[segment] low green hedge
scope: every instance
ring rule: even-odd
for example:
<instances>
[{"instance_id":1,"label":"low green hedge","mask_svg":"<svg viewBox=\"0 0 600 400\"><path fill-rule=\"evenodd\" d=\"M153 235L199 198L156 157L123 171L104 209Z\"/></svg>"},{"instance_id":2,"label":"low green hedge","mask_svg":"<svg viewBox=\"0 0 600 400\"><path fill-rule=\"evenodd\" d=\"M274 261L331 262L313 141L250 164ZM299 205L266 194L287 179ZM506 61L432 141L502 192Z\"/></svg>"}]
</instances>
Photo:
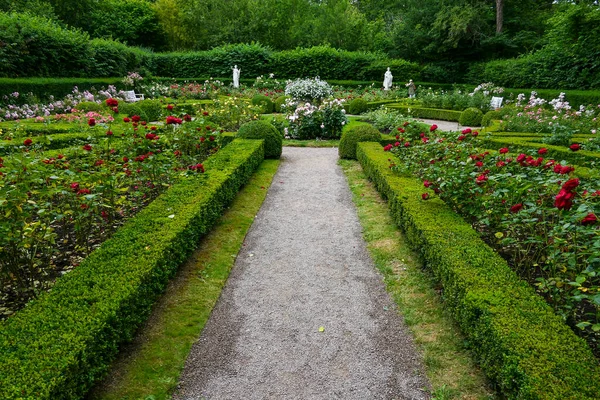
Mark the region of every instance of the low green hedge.
<instances>
[{"instance_id":1,"label":"low green hedge","mask_svg":"<svg viewBox=\"0 0 600 400\"><path fill-rule=\"evenodd\" d=\"M120 344L133 338L136 330L146 319L153 304L179 266L196 246L200 237L208 232L223 210L264 159L264 141L250 140L236 140L205 162L206 173L184 179L172 187L119 229L115 234L85 259L77 269L60 278L51 291L46 293L0 325L0 396L3 400L20 399L80 399L107 370L118 351Z\"/></svg>"},{"instance_id":2,"label":"low green hedge","mask_svg":"<svg viewBox=\"0 0 600 400\"><path fill-rule=\"evenodd\" d=\"M73 146L79 143L84 143L90 137L91 133L62 133L60 134L30 137L34 145L42 145L45 150L61 149L66 147ZM0 154L4 155L13 152L22 145L23 147L24 138L10 140L0 140ZM106 135L103 132L102 135Z\"/></svg>"},{"instance_id":3,"label":"low green hedge","mask_svg":"<svg viewBox=\"0 0 600 400\"><path fill-rule=\"evenodd\" d=\"M458 122L460 118L462 112L460 111L437 109L425 108L400 105L390 104L385 106L397 110L404 114L409 115L416 118L423 118L430 119L451 121Z\"/></svg>"},{"instance_id":4,"label":"low green hedge","mask_svg":"<svg viewBox=\"0 0 600 400\"><path fill-rule=\"evenodd\" d=\"M482 138L483 146L495 149L506 147L513 151L518 151L537 150L544 147L548 150L545 156L546 158L558 160L558 161L565 160L571 163L584 165L587 163L600 161L600 152L588 151L585 150L573 151L564 146L559 146L536 142L532 141L534 138L520 137L498 137L496 138L492 136L491 138Z\"/></svg>"},{"instance_id":5,"label":"low green hedge","mask_svg":"<svg viewBox=\"0 0 600 400\"><path fill-rule=\"evenodd\" d=\"M32 123L22 122L18 124L14 122L0 122L0 130L3 130L3 136L12 131L15 137L25 137L57 134L66 133L72 133L76 131L80 131L81 127L77 124L69 123L55 123L48 125L41 123Z\"/></svg>"},{"instance_id":6,"label":"low green hedge","mask_svg":"<svg viewBox=\"0 0 600 400\"><path fill-rule=\"evenodd\" d=\"M482 368L508 398L523 399L596 399L600 390L600 365L585 342L574 334L528 284L518 278L499 255L482 241L473 228L437 197L423 202L421 194L427 191L420 180L410 177L402 177L389 170L389 155L376 143L359 143L357 153L358 159L366 173L384 196L388 198L392 214L397 224L403 228L411 245L418 250L426 264L430 266L443 285L446 303L467 337Z\"/></svg>"},{"instance_id":7,"label":"low green hedge","mask_svg":"<svg viewBox=\"0 0 600 400\"><path fill-rule=\"evenodd\" d=\"M124 85L120 82L123 78L24 78L0 78L0 97L15 92L19 92L21 97L31 92L42 101L48 101L49 97L53 96L57 99L61 99L68 94L72 93L74 87L77 86L80 92L94 88L97 89L105 88L110 85L114 85L119 89L125 89Z\"/></svg>"}]
</instances>

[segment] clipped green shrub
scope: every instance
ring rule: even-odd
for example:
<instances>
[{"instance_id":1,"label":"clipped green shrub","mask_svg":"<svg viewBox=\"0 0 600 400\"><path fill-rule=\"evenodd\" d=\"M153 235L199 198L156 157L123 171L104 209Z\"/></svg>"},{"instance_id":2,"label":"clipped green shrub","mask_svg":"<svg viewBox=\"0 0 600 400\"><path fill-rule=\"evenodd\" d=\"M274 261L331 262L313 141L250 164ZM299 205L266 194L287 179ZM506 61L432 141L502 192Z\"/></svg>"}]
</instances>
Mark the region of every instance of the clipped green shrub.
<instances>
[{"instance_id":1,"label":"clipped green shrub","mask_svg":"<svg viewBox=\"0 0 600 400\"><path fill-rule=\"evenodd\" d=\"M280 96L275 100L274 105L275 112L280 113L282 112L282 107L290 97L288 96L282 95L284 96Z\"/></svg>"},{"instance_id":2,"label":"clipped green shrub","mask_svg":"<svg viewBox=\"0 0 600 400\"><path fill-rule=\"evenodd\" d=\"M482 122L483 116L483 112L476 108L468 108L462 112L459 119L459 124L463 126L480 126Z\"/></svg>"},{"instance_id":3,"label":"clipped green shrub","mask_svg":"<svg viewBox=\"0 0 600 400\"><path fill-rule=\"evenodd\" d=\"M365 173L388 201L394 221L405 231L408 241L441 282L448 308L465 334L482 369L508 399L542 399L547 400L580 399L596 399L600 390L600 366L587 345L552 310L530 285L519 279L502 258L481 239L475 230L439 198L422 199L422 194L427 191L419 179L400 175L389 169L389 153L384 152L379 144L363 143L358 145L357 156Z\"/></svg>"},{"instance_id":4,"label":"clipped green shrub","mask_svg":"<svg viewBox=\"0 0 600 400\"><path fill-rule=\"evenodd\" d=\"M148 118L146 114L142 109L137 103L132 103L120 102L119 105L119 111L121 114L125 114L130 117L134 116L135 115L140 116L141 120L148 121Z\"/></svg>"},{"instance_id":5,"label":"clipped green shrub","mask_svg":"<svg viewBox=\"0 0 600 400\"><path fill-rule=\"evenodd\" d=\"M267 96L258 94L253 97L251 101L253 105L257 105L261 107L261 113L266 114L268 114L273 113L274 109L274 105L271 99Z\"/></svg>"},{"instance_id":6,"label":"clipped green shrub","mask_svg":"<svg viewBox=\"0 0 600 400\"><path fill-rule=\"evenodd\" d=\"M348 107L348 112L351 114L356 115L361 114L369 110L369 106L367 102L367 101L362 98L356 98L351 101Z\"/></svg>"},{"instance_id":7,"label":"clipped green shrub","mask_svg":"<svg viewBox=\"0 0 600 400\"><path fill-rule=\"evenodd\" d=\"M75 107L77 110L85 112L99 112L104 108L102 104L99 104L95 102L79 102Z\"/></svg>"},{"instance_id":8,"label":"clipped green shrub","mask_svg":"<svg viewBox=\"0 0 600 400\"><path fill-rule=\"evenodd\" d=\"M281 135L275 127L266 121L257 120L246 123L240 126L237 137L247 139L264 139L265 143L265 158L278 158L281 156L283 139Z\"/></svg>"},{"instance_id":9,"label":"clipped green shrub","mask_svg":"<svg viewBox=\"0 0 600 400\"><path fill-rule=\"evenodd\" d=\"M361 124L353 127L343 132L341 138L338 150L339 157L347 159L356 159L356 150L358 142L380 142L381 138L382 138L380 132L373 126L369 124Z\"/></svg>"},{"instance_id":10,"label":"clipped green shrub","mask_svg":"<svg viewBox=\"0 0 600 400\"><path fill-rule=\"evenodd\" d=\"M44 294L0 325L0 398L4 400L30 399L43 400L65 399L70 400L81 399L95 382L105 374L116 355L121 344L132 339L137 329L147 318L157 297L165 288L169 280L197 245L200 238L208 232L230 202L264 159L263 144L258 141L236 140L204 162L206 173L182 179L128 221L110 238L84 260L77 269L59 279L51 291Z\"/></svg>"},{"instance_id":11,"label":"clipped green shrub","mask_svg":"<svg viewBox=\"0 0 600 400\"><path fill-rule=\"evenodd\" d=\"M460 118L461 112L459 111L418 107L398 105L391 104L385 106L399 111L403 114L416 118L420 118L435 119L449 121L454 121L458 122Z\"/></svg>"},{"instance_id":12,"label":"clipped green shrub","mask_svg":"<svg viewBox=\"0 0 600 400\"><path fill-rule=\"evenodd\" d=\"M145 115L147 121L157 121L161 119L163 115L164 110L163 105L160 100L143 100L135 103Z\"/></svg>"},{"instance_id":13,"label":"clipped green shrub","mask_svg":"<svg viewBox=\"0 0 600 400\"><path fill-rule=\"evenodd\" d=\"M502 119L502 111L498 110L492 110L485 113L481 121L481 126L486 127L491 125L493 120L498 120Z\"/></svg>"}]
</instances>

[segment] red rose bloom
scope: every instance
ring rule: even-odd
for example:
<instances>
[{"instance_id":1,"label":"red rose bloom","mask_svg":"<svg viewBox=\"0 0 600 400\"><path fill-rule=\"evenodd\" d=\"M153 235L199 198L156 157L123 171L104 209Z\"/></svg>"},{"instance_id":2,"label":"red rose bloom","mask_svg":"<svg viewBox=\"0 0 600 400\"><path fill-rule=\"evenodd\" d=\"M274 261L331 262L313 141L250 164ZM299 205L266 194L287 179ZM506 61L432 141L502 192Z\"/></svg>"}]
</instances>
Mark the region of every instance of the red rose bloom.
<instances>
[{"instance_id":1,"label":"red rose bloom","mask_svg":"<svg viewBox=\"0 0 600 400\"><path fill-rule=\"evenodd\" d=\"M113 132L109 130L109 131L106 132L107 137L108 136L112 136L113 134Z\"/></svg>"},{"instance_id":2,"label":"red rose bloom","mask_svg":"<svg viewBox=\"0 0 600 400\"><path fill-rule=\"evenodd\" d=\"M438 129L438 126L436 124L432 124L434 125L431 125L430 130L430 132L433 132Z\"/></svg>"},{"instance_id":3,"label":"red rose bloom","mask_svg":"<svg viewBox=\"0 0 600 400\"><path fill-rule=\"evenodd\" d=\"M410 141L409 143L408 141L404 143L404 147L406 148L410 147Z\"/></svg>"},{"instance_id":4,"label":"red rose bloom","mask_svg":"<svg viewBox=\"0 0 600 400\"><path fill-rule=\"evenodd\" d=\"M160 137L158 135L151 133L147 133L145 136L146 139L151 140L156 140Z\"/></svg>"},{"instance_id":5,"label":"red rose bloom","mask_svg":"<svg viewBox=\"0 0 600 400\"><path fill-rule=\"evenodd\" d=\"M527 156L525 154L521 153L521 155L520 153L516 160L520 163L524 161L525 160Z\"/></svg>"},{"instance_id":6,"label":"red rose bloom","mask_svg":"<svg viewBox=\"0 0 600 400\"><path fill-rule=\"evenodd\" d=\"M129 119L131 118L125 117L123 118L123 122L128 123L132 120Z\"/></svg>"},{"instance_id":7,"label":"red rose bloom","mask_svg":"<svg viewBox=\"0 0 600 400\"><path fill-rule=\"evenodd\" d=\"M32 139L28 138L24 140L23 144L26 146L28 146L32 145L33 142Z\"/></svg>"},{"instance_id":8,"label":"red rose bloom","mask_svg":"<svg viewBox=\"0 0 600 400\"><path fill-rule=\"evenodd\" d=\"M548 148L541 148L538 150L538 154L541 155L546 154L548 150L546 149Z\"/></svg>"},{"instance_id":9,"label":"red rose bloom","mask_svg":"<svg viewBox=\"0 0 600 400\"><path fill-rule=\"evenodd\" d=\"M563 190L571 192L574 189L578 186L579 186L580 182L578 178L574 178L565 182L562 187Z\"/></svg>"},{"instance_id":10,"label":"red rose bloom","mask_svg":"<svg viewBox=\"0 0 600 400\"><path fill-rule=\"evenodd\" d=\"M84 149L82 150L90 151L92 150L92 146L89 144L84 145L82 148Z\"/></svg>"},{"instance_id":11,"label":"red rose bloom","mask_svg":"<svg viewBox=\"0 0 600 400\"><path fill-rule=\"evenodd\" d=\"M202 143L207 139L203 136L201 137L200 138L200 142Z\"/></svg>"},{"instance_id":12,"label":"red rose bloom","mask_svg":"<svg viewBox=\"0 0 600 400\"><path fill-rule=\"evenodd\" d=\"M507 148L500 148L499 151L500 154L505 154L509 152L509 149Z\"/></svg>"},{"instance_id":13,"label":"red rose bloom","mask_svg":"<svg viewBox=\"0 0 600 400\"><path fill-rule=\"evenodd\" d=\"M581 147L580 144L575 143L568 147L573 151L576 151L580 150Z\"/></svg>"},{"instance_id":14,"label":"red rose bloom","mask_svg":"<svg viewBox=\"0 0 600 400\"><path fill-rule=\"evenodd\" d=\"M206 111L203 111L202 115L203 113L203 116L207 116L210 114Z\"/></svg>"},{"instance_id":15,"label":"red rose bloom","mask_svg":"<svg viewBox=\"0 0 600 400\"><path fill-rule=\"evenodd\" d=\"M185 122L190 122L192 119L191 115L187 114L186 114L183 116L183 120L187 121Z\"/></svg>"},{"instance_id":16,"label":"red rose bloom","mask_svg":"<svg viewBox=\"0 0 600 400\"><path fill-rule=\"evenodd\" d=\"M474 131L473 133L472 131L472 136L476 137L480 134L479 133L478 131Z\"/></svg>"},{"instance_id":17,"label":"red rose bloom","mask_svg":"<svg viewBox=\"0 0 600 400\"><path fill-rule=\"evenodd\" d=\"M174 107L172 107L174 106L170 104L166 106L167 110L172 111Z\"/></svg>"},{"instance_id":18,"label":"red rose bloom","mask_svg":"<svg viewBox=\"0 0 600 400\"><path fill-rule=\"evenodd\" d=\"M384 147L384 151L390 151L393 147L393 145L391 144L389 144Z\"/></svg>"},{"instance_id":19,"label":"red rose bloom","mask_svg":"<svg viewBox=\"0 0 600 400\"><path fill-rule=\"evenodd\" d=\"M517 203L510 208L510 212L512 213L516 213L520 211L523 208L523 204L519 203Z\"/></svg>"},{"instance_id":20,"label":"red rose bloom","mask_svg":"<svg viewBox=\"0 0 600 400\"><path fill-rule=\"evenodd\" d=\"M118 100L113 98L108 98L110 99L106 99L106 105L109 107L117 107L118 105Z\"/></svg>"},{"instance_id":21,"label":"red rose bloom","mask_svg":"<svg viewBox=\"0 0 600 400\"><path fill-rule=\"evenodd\" d=\"M480 174L476 179L476 184L480 185L484 183L488 180L488 177L484 174Z\"/></svg>"},{"instance_id":22,"label":"red rose bloom","mask_svg":"<svg viewBox=\"0 0 600 400\"><path fill-rule=\"evenodd\" d=\"M141 118L140 116L136 115L132 116L131 118L134 123L136 123L140 122Z\"/></svg>"},{"instance_id":23,"label":"red rose bloom","mask_svg":"<svg viewBox=\"0 0 600 400\"><path fill-rule=\"evenodd\" d=\"M421 196L423 200L428 200L430 196L429 193L423 193Z\"/></svg>"},{"instance_id":24,"label":"red rose bloom","mask_svg":"<svg viewBox=\"0 0 600 400\"><path fill-rule=\"evenodd\" d=\"M582 219L581 224L585 226L595 224L598 220L595 214L591 213L590 212L587 216Z\"/></svg>"},{"instance_id":25,"label":"red rose bloom","mask_svg":"<svg viewBox=\"0 0 600 400\"><path fill-rule=\"evenodd\" d=\"M92 127L96 125L96 120L93 118L89 118L88 120L88 124L91 128Z\"/></svg>"},{"instance_id":26,"label":"red rose bloom","mask_svg":"<svg viewBox=\"0 0 600 400\"><path fill-rule=\"evenodd\" d=\"M458 137L458 141L461 141L465 139L466 137L465 135L461 135Z\"/></svg>"},{"instance_id":27,"label":"red rose bloom","mask_svg":"<svg viewBox=\"0 0 600 400\"><path fill-rule=\"evenodd\" d=\"M75 182L71 184L70 187L73 192L77 192L79 189L79 183Z\"/></svg>"},{"instance_id":28,"label":"red rose bloom","mask_svg":"<svg viewBox=\"0 0 600 400\"><path fill-rule=\"evenodd\" d=\"M503 161L498 161L496 164L496 166L500 168L506 166L506 163Z\"/></svg>"},{"instance_id":29,"label":"red rose bloom","mask_svg":"<svg viewBox=\"0 0 600 400\"><path fill-rule=\"evenodd\" d=\"M561 189L559 193L555 198L555 200L554 205L560 210L569 210L572 206L572 201L575 196L575 192L570 192L563 189Z\"/></svg>"},{"instance_id":30,"label":"red rose bloom","mask_svg":"<svg viewBox=\"0 0 600 400\"><path fill-rule=\"evenodd\" d=\"M169 124L181 124L182 122L182 120L173 116L168 116L166 120L166 123Z\"/></svg>"},{"instance_id":31,"label":"red rose bloom","mask_svg":"<svg viewBox=\"0 0 600 400\"><path fill-rule=\"evenodd\" d=\"M472 133L472 132L471 128L467 128L463 130L462 129L462 134L466 134L464 135L468 134Z\"/></svg>"},{"instance_id":32,"label":"red rose bloom","mask_svg":"<svg viewBox=\"0 0 600 400\"><path fill-rule=\"evenodd\" d=\"M400 146L400 142L395 142L394 145L394 147L399 147Z\"/></svg>"},{"instance_id":33,"label":"red rose bloom","mask_svg":"<svg viewBox=\"0 0 600 400\"><path fill-rule=\"evenodd\" d=\"M431 186L431 182L430 182L427 180L426 179L423 183L426 188L429 188Z\"/></svg>"}]
</instances>

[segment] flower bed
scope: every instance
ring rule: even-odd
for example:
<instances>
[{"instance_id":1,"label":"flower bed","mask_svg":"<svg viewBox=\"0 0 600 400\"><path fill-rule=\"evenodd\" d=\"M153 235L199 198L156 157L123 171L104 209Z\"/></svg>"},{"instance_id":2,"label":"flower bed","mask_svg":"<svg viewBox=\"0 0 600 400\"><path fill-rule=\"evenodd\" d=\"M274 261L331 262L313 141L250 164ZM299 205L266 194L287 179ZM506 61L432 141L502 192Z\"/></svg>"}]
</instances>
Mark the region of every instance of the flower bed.
<instances>
[{"instance_id":1,"label":"flower bed","mask_svg":"<svg viewBox=\"0 0 600 400\"><path fill-rule=\"evenodd\" d=\"M131 339L136 329L146 318L156 297L196 245L200 236L206 233L264 158L262 141L236 140L205 163L206 173L185 178L159 197L123 226L99 248L87 257L77 269L59 280L52 291L43 295L0 326L0 397L4 399L80 399L94 382L104 374L118 350L120 344Z\"/></svg>"},{"instance_id":2,"label":"flower bed","mask_svg":"<svg viewBox=\"0 0 600 400\"><path fill-rule=\"evenodd\" d=\"M597 361L582 339L578 338L527 284L519 279L502 258L482 241L473 229L439 199L422 200L424 182L413 177L401 176L390 170L390 154L383 152L379 144L359 143L358 157L365 172L374 182L380 192L388 198L393 215L398 225L404 229L410 241L443 284L444 298L468 339L484 371L508 398L547 399L595 399L600 389L600 369Z\"/></svg>"},{"instance_id":3,"label":"flower bed","mask_svg":"<svg viewBox=\"0 0 600 400\"><path fill-rule=\"evenodd\" d=\"M171 185L183 177L203 172L202 162L219 148L220 136L200 118L199 121L160 127L134 122L123 124L114 133L105 126L86 127L89 133L81 135L65 134L56 136L67 141L88 139L77 147L57 150L40 151L49 147L34 145L39 138L21 140L13 145L11 155L0 157L0 213L7 218L0 225L0 304L2 317L18 309L29 299L51 286L56 277L76 267L79 262L108 237L128 218L134 215ZM56 139L51 144L62 142Z\"/></svg>"}]
</instances>

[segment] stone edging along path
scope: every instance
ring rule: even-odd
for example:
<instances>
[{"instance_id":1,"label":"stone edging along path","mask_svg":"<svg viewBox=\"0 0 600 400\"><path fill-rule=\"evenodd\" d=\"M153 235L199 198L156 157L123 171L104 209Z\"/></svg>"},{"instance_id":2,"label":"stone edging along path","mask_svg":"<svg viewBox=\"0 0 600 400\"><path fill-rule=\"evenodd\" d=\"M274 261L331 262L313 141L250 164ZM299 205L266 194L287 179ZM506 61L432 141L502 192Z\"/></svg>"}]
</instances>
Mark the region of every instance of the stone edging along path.
<instances>
[{"instance_id":1,"label":"stone edging along path","mask_svg":"<svg viewBox=\"0 0 600 400\"><path fill-rule=\"evenodd\" d=\"M261 209L245 241L225 288L201 336L192 348L174 398L180 400L205 399L428 399L429 384L424 374L420 356L367 251L345 177L337 164L337 148L284 148L282 163Z\"/></svg>"}]
</instances>

